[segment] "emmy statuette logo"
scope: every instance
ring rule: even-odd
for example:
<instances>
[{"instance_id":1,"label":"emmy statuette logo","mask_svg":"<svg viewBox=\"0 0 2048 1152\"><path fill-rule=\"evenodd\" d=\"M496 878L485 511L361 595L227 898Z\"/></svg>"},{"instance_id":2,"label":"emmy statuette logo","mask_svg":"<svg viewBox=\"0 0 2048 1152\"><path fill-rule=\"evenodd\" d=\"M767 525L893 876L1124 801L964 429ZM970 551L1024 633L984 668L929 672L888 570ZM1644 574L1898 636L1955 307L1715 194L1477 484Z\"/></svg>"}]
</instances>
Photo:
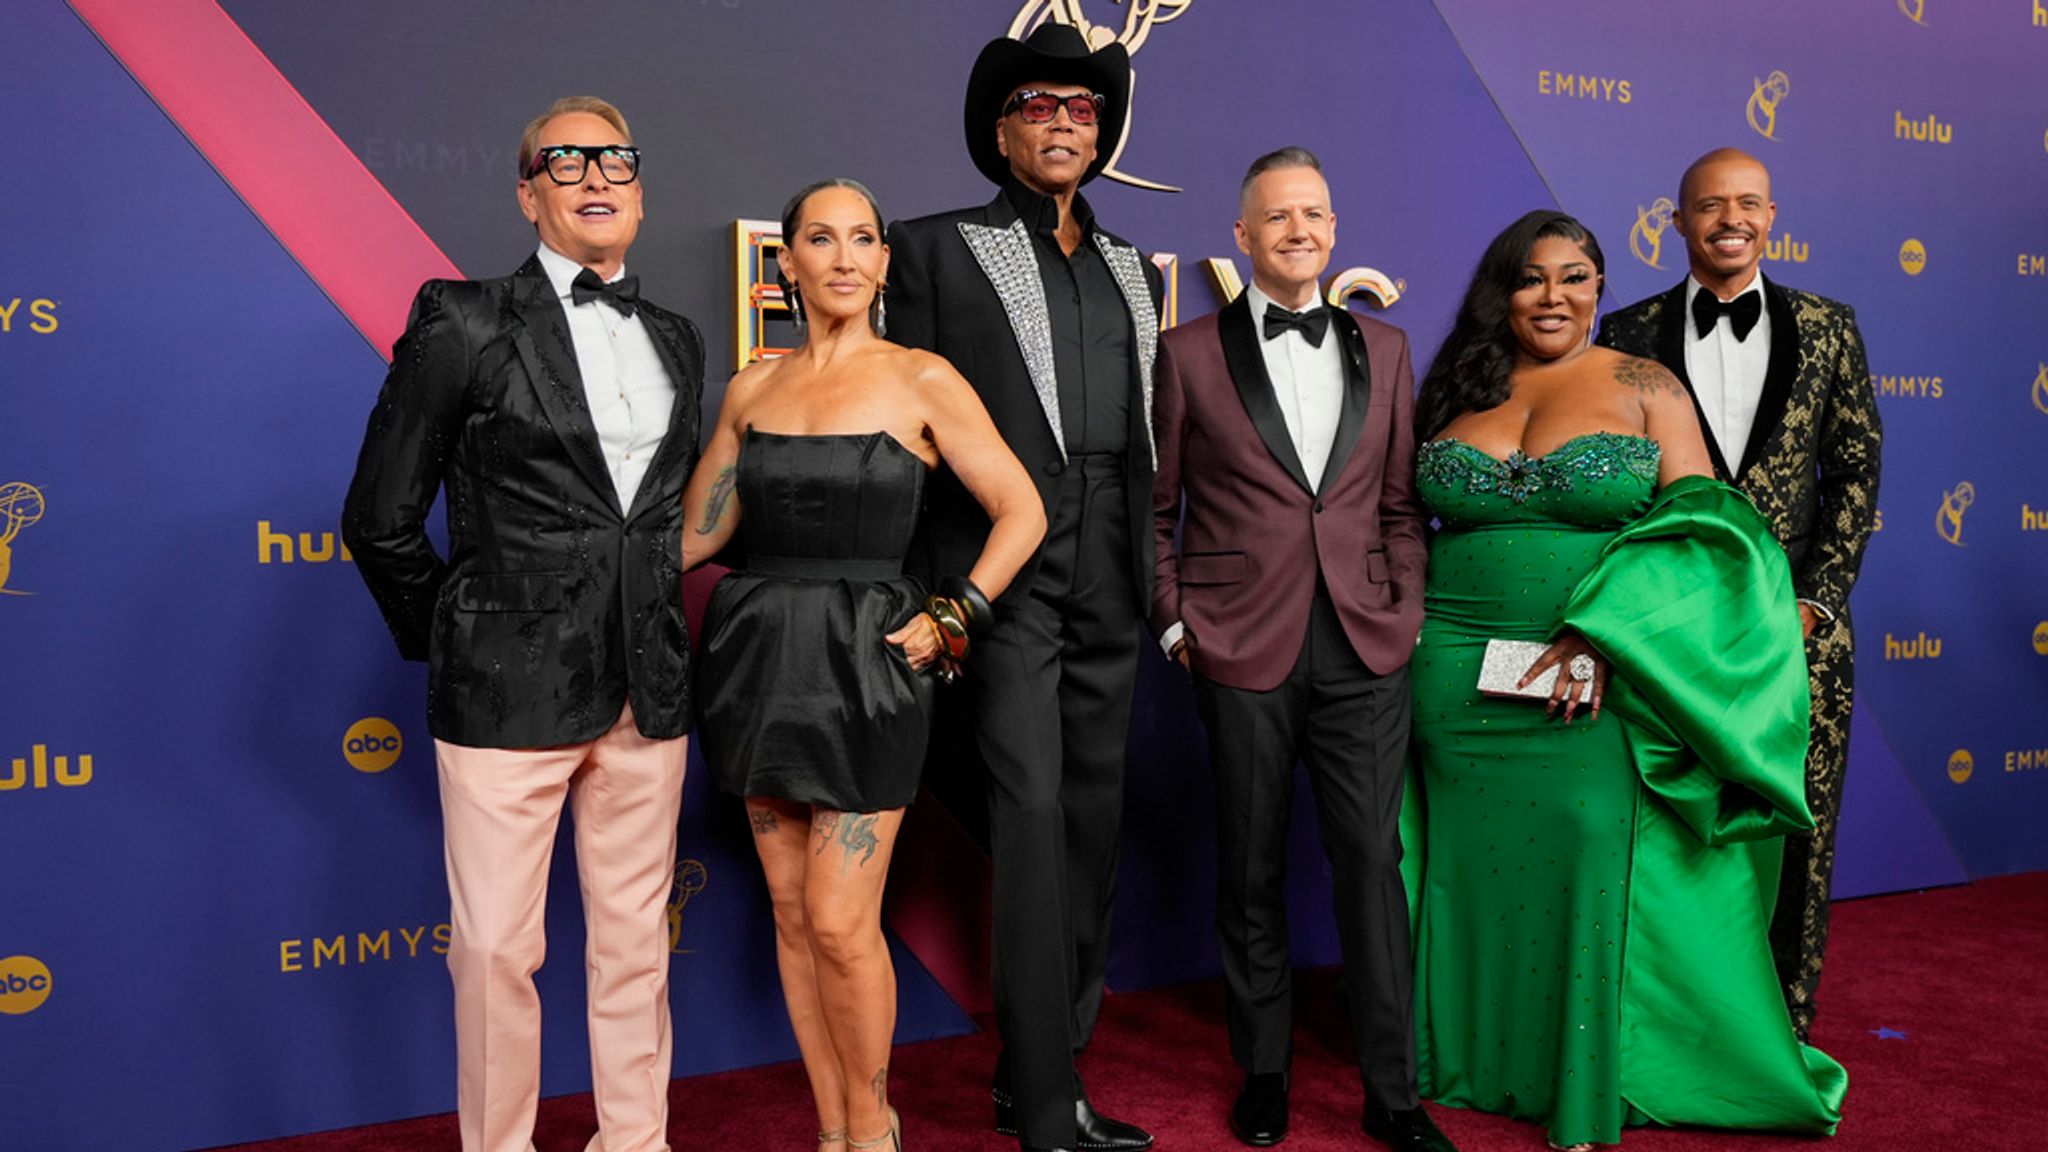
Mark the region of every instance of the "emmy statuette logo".
<instances>
[{"instance_id":1,"label":"emmy statuette logo","mask_svg":"<svg viewBox=\"0 0 2048 1152\"><path fill-rule=\"evenodd\" d=\"M1956 749L1947 760L1947 774L1953 783L1962 784L1969 780L1974 770L1974 758L1967 749Z\"/></svg>"},{"instance_id":2,"label":"emmy statuette logo","mask_svg":"<svg viewBox=\"0 0 2048 1152\"><path fill-rule=\"evenodd\" d=\"M1916 25L1927 26L1924 18L1926 5L1926 0L1898 0L1898 7L1900 12Z\"/></svg>"},{"instance_id":3,"label":"emmy statuette logo","mask_svg":"<svg viewBox=\"0 0 2048 1152\"><path fill-rule=\"evenodd\" d=\"M1908 276L1917 276L1925 270L1928 257L1927 251L1923 243L1916 238L1907 238L1900 247L1898 257L1901 268Z\"/></svg>"},{"instance_id":4,"label":"emmy statuette logo","mask_svg":"<svg viewBox=\"0 0 2048 1152\"><path fill-rule=\"evenodd\" d=\"M665 913L668 930L669 949L672 954L689 955L692 950L681 947L683 911L689 901L706 887L708 882L708 871L702 862L694 859L685 859L678 861L670 894L666 903Z\"/></svg>"},{"instance_id":5,"label":"emmy statuette logo","mask_svg":"<svg viewBox=\"0 0 2048 1152\"><path fill-rule=\"evenodd\" d=\"M2035 652L2039 655L2048 656L2048 620L2044 620L2037 623L2033 630L2032 643Z\"/></svg>"},{"instance_id":6,"label":"emmy statuette logo","mask_svg":"<svg viewBox=\"0 0 2048 1152\"><path fill-rule=\"evenodd\" d=\"M354 769L365 774L377 774L389 769L398 761L403 749L402 734L392 722L380 717L367 717L356 722L345 733L342 746L343 756Z\"/></svg>"},{"instance_id":7,"label":"emmy statuette logo","mask_svg":"<svg viewBox=\"0 0 2048 1152\"><path fill-rule=\"evenodd\" d=\"M0 1014L13 1015L24 1015L40 1008L48 998L52 988L52 975L47 965L36 957L25 955L13 955L0 960Z\"/></svg>"},{"instance_id":8,"label":"emmy statuette logo","mask_svg":"<svg viewBox=\"0 0 2048 1152\"><path fill-rule=\"evenodd\" d=\"M22 530L37 523L45 514L46 502L39 488L25 482L11 482L0 486L0 595L28 595L32 593L7 588L13 557L13 543Z\"/></svg>"},{"instance_id":9,"label":"emmy statuette logo","mask_svg":"<svg viewBox=\"0 0 2048 1152\"><path fill-rule=\"evenodd\" d=\"M1788 75L1782 70L1774 70L1766 78L1753 80L1753 89L1746 108L1747 120L1752 129L1765 138L1775 140L1778 106L1789 92L1790 84Z\"/></svg>"},{"instance_id":10,"label":"emmy statuette logo","mask_svg":"<svg viewBox=\"0 0 2048 1152\"><path fill-rule=\"evenodd\" d=\"M1629 236L1630 252L1643 263L1653 268L1661 268L1661 246L1664 233L1671 224L1675 206L1669 197L1659 197L1647 208L1638 205L1636 219Z\"/></svg>"},{"instance_id":11,"label":"emmy statuette logo","mask_svg":"<svg viewBox=\"0 0 2048 1152\"><path fill-rule=\"evenodd\" d=\"M2032 386L2031 395L2033 405L2044 415L2048 415L2048 363L2042 363Z\"/></svg>"},{"instance_id":12,"label":"emmy statuette logo","mask_svg":"<svg viewBox=\"0 0 2048 1152\"><path fill-rule=\"evenodd\" d=\"M1944 492L1935 523L1936 532L1946 542L1959 547L1965 546L1962 539L1964 514L1976 499L1974 485L1965 480L1951 490Z\"/></svg>"},{"instance_id":13,"label":"emmy statuette logo","mask_svg":"<svg viewBox=\"0 0 2048 1152\"><path fill-rule=\"evenodd\" d=\"M1005 34L1014 39L1025 39L1038 25L1048 22L1070 25L1083 35L1091 50L1099 50L1114 42L1122 44L1133 60L1155 27L1182 17L1194 0L1128 0L1120 30L1089 21L1082 12L1082 0L1026 0ZM1155 191L1180 192L1181 188L1133 176L1120 170L1118 162L1128 141L1135 115L1138 79L1134 66L1130 75L1130 114L1126 115L1120 137L1114 143L1101 174L1126 185Z\"/></svg>"}]
</instances>

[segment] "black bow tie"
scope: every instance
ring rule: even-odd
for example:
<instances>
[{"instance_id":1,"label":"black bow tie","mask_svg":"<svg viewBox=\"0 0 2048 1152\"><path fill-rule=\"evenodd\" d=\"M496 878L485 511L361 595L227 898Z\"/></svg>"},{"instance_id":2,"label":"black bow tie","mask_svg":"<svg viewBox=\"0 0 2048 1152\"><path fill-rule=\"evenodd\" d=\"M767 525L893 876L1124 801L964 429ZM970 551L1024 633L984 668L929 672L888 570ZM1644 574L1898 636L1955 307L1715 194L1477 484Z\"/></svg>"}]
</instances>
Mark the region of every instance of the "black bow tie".
<instances>
[{"instance_id":1,"label":"black bow tie","mask_svg":"<svg viewBox=\"0 0 2048 1152\"><path fill-rule=\"evenodd\" d=\"M1319 348L1331 321L1328 308L1318 305L1299 313L1282 308L1278 304L1268 303L1263 318L1263 339L1272 340L1291 328L1298 331L1314 347Z\"/></svg>"},{"instance_id":2,"label":"black bow tie","mask_svg":"<svg viewBox=\"0 0 2048 1152\"><path fill-rule=\"evenodd\" d=\"M574 304L579 305L602 299L608 302L623 315L629 317L634 316L639 300L638 279L634 276L627 276L608 283L601 280L592 270L585 268L572 281L571 297Z\"/></svg>"},{"instance_id":3,"label":"black bow tie","mask_svg":"<svg viewBox=\"0 0 2048 1152\"><path fill-rule=\"evenodd\" d=\"M1726 303L1719 301L1709 289L1701 288L1692 299L1691 309L1698 336L1703 339L1713 331L1720 316L1725 315L1730 319L1732 333L1739 342L1744 341L1759 320L1762 309L1762 296L1760 292L1747 292Z\"/></svg>"}]
</instances>

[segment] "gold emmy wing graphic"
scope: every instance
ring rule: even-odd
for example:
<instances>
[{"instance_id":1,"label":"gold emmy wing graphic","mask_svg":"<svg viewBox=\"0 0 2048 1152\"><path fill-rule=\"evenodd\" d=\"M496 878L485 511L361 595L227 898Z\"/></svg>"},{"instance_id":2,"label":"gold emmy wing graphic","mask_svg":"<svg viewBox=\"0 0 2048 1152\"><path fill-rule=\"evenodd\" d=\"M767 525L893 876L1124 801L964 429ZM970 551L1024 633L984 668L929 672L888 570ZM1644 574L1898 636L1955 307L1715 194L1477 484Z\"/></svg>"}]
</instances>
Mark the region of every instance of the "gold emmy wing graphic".
<instances>
[{"instance_id":1,"label":"gold emmy wing graphic","mask_svg":"<svg viewBox=\"0 0 2048 1152\"><path fill-rule=\"evenodd\" d=\"M1630 250L1640 261L1653 268L1660 268L1662 237L1672 220L1676 207L1669 197L1659 197L1646 209L1638 205L1636 220L1629 237Z\"/></svg>"},{"instance_id":2,"label":"gold emmy wing graphic","mask_svg":"<svg viewBox=\"0 0 2048 1152\"><path fill-rule=\"evenodd\" d=\"M1956 749L1947 762L1947 774L1954 783L1961 784L1969 780L1974 770L1974 758L1967 749Z\"/></svg>"},{"instance_id":3,"label":"gold emmy wing graphic","mask_svg":"<svg viewBox=\"0 0 2048 1152\"><path fill-rule=\"evenodd\" d=\"M1748 102L1746 113L1749 125L1759 134L1766 138L1775 140L1777 106L1789 92L1790 80L1783 70L1773 70L1766 79L1753 81L1753 91Z\"/></svg>"},{"instance_id":4,"label":"gold emmy wing graphic","mask_svg":"<svg viewBox=\"0 0 2048 1152\"><path fill-rule=\"evenodd\" d=\"M708 880L708 871L702 863L694 859L685 859L678 862L670 895L666 905L666 915L671 954L689 954L690 950L680 948L683 911L689 900L706 887Z\"/></svg>"},{"instance_id":5,"label":"gold emmy wing graphic","mask_svg":"<svg viewBox=\"0 0 2048 1152\"><path fill-rule=\"evenodd\" d=\"M1917 25L1926 26L1924 19L1926 0L1898 0L1898 7L1901 13Z\"/></svg>"},{"instance_id":6,"label":"gold emmy wing graphic","mask_svg":"<svg viewBox=\"0 0 2048 1152\"><path fill-rule=\"evenodd\" d=\"M2048 414L2048 363L2042 363L2038 374L2032 386L2032 402L2037 409L2044 414ZM4 574L4 569L0 569L0 574Z\"/></svg>"},{"instance_id":7,"label":"gold emmy wing graphic","mask_svg":"<svg viewBox=\"0 0 2048 1152\"><path fill-rule=\"evenodd\" d=\"M1965 481L1943 494L1941 505L1937 512L1936 531L1946 542L1959 547L1965 546L1961 538L1963 529L1963 516L1976 499L1974 487L1970 482Z\"/></svg>"},{"instance_id":8,"label":"gold emmy wing graphic","mask_svg":"<svg viewBox=\"0 0 2048 1152\"><path fill-rule=\"evenodd\" d=\"M1082 34L1092 50L1098 50L1113 42L1121 43L1134 60L1155 26L1166 24L1182 16L1194 0L1129 0L1120 31L1088 20L1081 11L1081 0L1026 0L1005 35L1020 40L1041 24L1048 22L1070 25ZM1124 184L1155 191L1180 192L1181 188L1132 176L1119 170L1117 164L1129 137L1135 115L1126 115L1121 134L1111 151L1101 174ZM1130 82L1131 112L1135 113L1137 77L1133 67Z\"/></svg>"},{"instance_id":9,"label":"gold emmy wing graphic","mask_svg":"<svg viewBox=\"0 0 2048 1152\"><path fill-rule=\"evenodd\" d=\"M22 530L38 522L45 514L46 504L42 491L25 482L12 482L0 486L0 594L27 595L32 593L8 589L7 584L11 571L13 542Z\"/></svg>"}]
</instances>

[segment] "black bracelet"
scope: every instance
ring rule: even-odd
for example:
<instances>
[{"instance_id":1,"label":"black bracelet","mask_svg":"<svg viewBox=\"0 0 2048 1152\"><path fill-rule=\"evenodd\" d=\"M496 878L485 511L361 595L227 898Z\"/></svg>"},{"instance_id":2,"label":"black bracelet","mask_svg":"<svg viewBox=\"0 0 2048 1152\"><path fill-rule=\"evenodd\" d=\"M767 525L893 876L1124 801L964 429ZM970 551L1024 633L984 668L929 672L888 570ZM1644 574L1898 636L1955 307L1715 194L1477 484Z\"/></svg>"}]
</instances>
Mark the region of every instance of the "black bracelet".
<instances>
[{"instance_id":1,"label":"black bracelet","mask_svg":"<svg viewBox=\"0 0 2048 1152\"><path fill-rule=\"evenodd\" d=\"M959 575L948 575L939 579L937 590L939 595L956 601L962 608L968 635L976 639L982 638L994 624L993 608L986 596L969 578Z\"/></svg>"}]
</instances>

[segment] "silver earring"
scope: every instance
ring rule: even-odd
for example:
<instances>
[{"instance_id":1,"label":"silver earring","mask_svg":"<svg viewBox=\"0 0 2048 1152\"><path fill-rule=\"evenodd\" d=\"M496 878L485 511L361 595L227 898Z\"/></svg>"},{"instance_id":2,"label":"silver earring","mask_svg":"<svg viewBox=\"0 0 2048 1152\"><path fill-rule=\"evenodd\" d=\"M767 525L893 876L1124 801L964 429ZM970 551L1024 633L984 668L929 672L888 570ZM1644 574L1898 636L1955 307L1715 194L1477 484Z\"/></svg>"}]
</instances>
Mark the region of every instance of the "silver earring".
<instances>
[{"instance_id":1,"label":"silver earring","mask_svg":"<svg viewBox=\"0 0 2048 1152\"><path fill-rule=\"evenodd\" d=\"M882 337L886 335L886 303L885 299L886 285L879 285L873 308L873 329L877 337Z\"/></svg>"},{"instance_id":2,"label":"silver earring","mask_svg":"<svg viewBox=\"0 0 2048 1152\"><path fill-rule=\"evenodd\" d=\"M789 309L793 323L800 334L804 331L806 323L801 302L801 295L796 285L791 284L786 294Z\"/></svg>"}]
</instances>

